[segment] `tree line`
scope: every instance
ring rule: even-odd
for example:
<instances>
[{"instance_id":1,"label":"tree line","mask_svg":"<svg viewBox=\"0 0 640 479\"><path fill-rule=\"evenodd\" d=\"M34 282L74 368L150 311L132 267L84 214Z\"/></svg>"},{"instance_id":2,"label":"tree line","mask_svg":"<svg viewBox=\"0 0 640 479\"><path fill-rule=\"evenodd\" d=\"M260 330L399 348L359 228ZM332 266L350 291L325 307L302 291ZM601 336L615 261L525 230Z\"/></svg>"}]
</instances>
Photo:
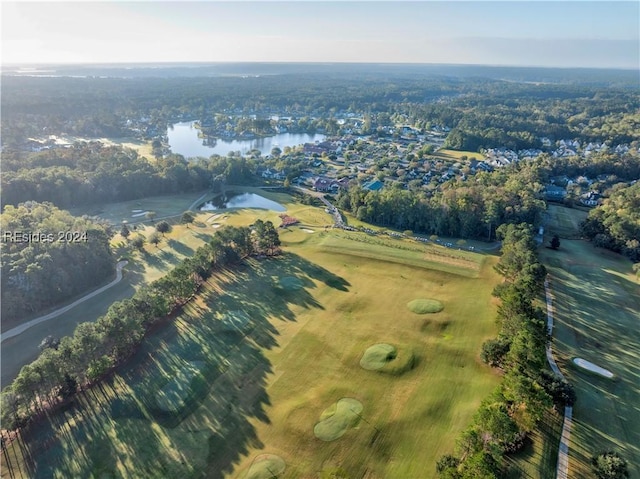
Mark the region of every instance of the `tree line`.
<instances>
[{"instance_id":1,"label":"tree line","mask_svg":"<svg viewBox=\"0 0 640 479\"><path fill-rule=\"evenodd\" d=\"M63 208L67 208L108 202L123 201L152 196L198 191L211 187L213 180L220 175L232 183L247 183L255 171L255 165L252 160L241 157L221 157L216 155L208 159L200 158L189 162L180 155L168 155L152 163L131 149L118 146L107 146L99 142L78 142L71 148L58 148L36 153L11 152L3 155L3 172L1 178L2 204L13 205L26 201L49 201Z\"/></svg>"},{"instance_id":2,"label":"tree line","mask_svg":"<svg viewBox=\"0 0 640 479\"><path fill-rule=\"evenodd\" d=\"M640 183L636 181L633 185L617 189L611 195L602 205L591 210L587 218L581 225L582 234L596 245L623 254L636 263L640 262Z\"/></svg>"},{"instance_id":3,"label":"tree line","mask_svg":"<svg viewBox=\"0 0 640 479\"><path fill-rule=\"evenodd\" d=\"M538 262L535 251L536 247L531 226L524 223L503 225L497 229L498 237L502 239L502 254L496 269L504 278L504 282L495 288L494 295L499 298L498 319L501 327L498 337L483 343L481 357L485 363L504 371L502 383L491 395L482 402L471 424L458 438L455 453L442 456L436 466L439 477L448 479L495 478L503 477L506 469L504 456L519 451L524 445L526 437L538 426L547 410L553 405L559 409L575 401L575 393L569 384L551 374L547 368L545 348L548 338L544 312L534 306L533 302L542 291L546 274L544 266Z\"/></svg>"},{"instance_id":4,"label":"tree line","mask_svg":"<svg viewBox=\"0 0 640 479\"><path fill-rule=\"evenodd\" d=\"M494 239L496 227L504 223L523 223L539 224L545 209L545 203L538 198L541 185L519 166L515 165L511 168L489 173L477 173L474 182L451 183L443 185L433 192L403 190L399 188L385 188L379 192L365 190L357 184L338 194L336 203L338 207L351 212L360 220L370 223L402 230L410 230L419 233L489 240Z\"/></svg>"},{"instance_id":5,"label":"tree line","mask_svg":"<svg viewBox=\"0 0 640 479\"><path fill-rule=\"evenodd\" d=\"M111 235L110 228L85 218L75 217L49 203L41 203L30 201L16 206L6 205L0 217L0 228L2 232L2 251L0 267L1 285L1 311L3 320L11 322L24 316L33 314L55 305L98 285L114 275L115 261L110 248L109 240Z\"/></svg>"},{"instance_id":6,"label":"tree line","mask_svg":"<svg viewBox=\"0 0 640 479\"><path fill-rule=\"evenodd\" d=\"M121 364L133 354L147 332L155 325L169 318L194 297L204 282L216 272L232 266L253 255L273 255L278 253L280 242L277 230L271 222L259 220L251 227L226 227L217 231L210 242L199 248L192 257L185 259L164 277L140 288L132 298L117 302L111 305L106 314L94 322L79 323L72 336L63 337L60 341L47 341L44 350L36 360L22 367L17 377L1 394L1 417L3 428L13 430L26 424L34 417L74 394L78 387L99 381L107 372Z\"/></svg>"}]
</instances>

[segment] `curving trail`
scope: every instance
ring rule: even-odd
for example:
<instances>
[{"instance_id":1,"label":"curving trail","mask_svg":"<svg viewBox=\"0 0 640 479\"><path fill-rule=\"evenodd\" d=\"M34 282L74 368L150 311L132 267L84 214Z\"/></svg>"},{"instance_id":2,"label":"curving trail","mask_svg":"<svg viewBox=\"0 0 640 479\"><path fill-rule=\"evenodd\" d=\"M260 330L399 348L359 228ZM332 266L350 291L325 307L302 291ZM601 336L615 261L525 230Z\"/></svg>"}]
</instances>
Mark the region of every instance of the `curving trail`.
<instances>
[{"instance_id":1,"label":"curving trail","mask_svg":"<svg viewBox=\"0 0 640 479\"><path fill-rule=\"evenodd\" d=\"M556 479L568 479L569 451L569 445L572 422L572 406L565 406L564 418L559 448L557 470L556 475ZM547 277L544 284L545 288L547 312L547 330L549 335L552 336L553 324L553 311L552 296L549 284L549 280ZM546 355L550 366L554 373L563 379L565 378L557 365L553 356L550 341L546 346Z\"/></svg>"},{"instance_id":2,"label":"curving trail","mask_svg":"<svg viewBox=\"0 0 640 479\"><path fill-rule=\"evenodd\" d=\"M112 287L122 280L123 275L122 272L123 267L129 262L127 261L122 261L116 264L116 278L106 285L91 292L70 304L54 311L48 314L29 321L28 322L2 333L1 337L1 341L5 341L5 340L18 335L30 328L36 325L54 318L68 311L79 304L90 299L99 294Z\"/></svg>"}]
</instances>

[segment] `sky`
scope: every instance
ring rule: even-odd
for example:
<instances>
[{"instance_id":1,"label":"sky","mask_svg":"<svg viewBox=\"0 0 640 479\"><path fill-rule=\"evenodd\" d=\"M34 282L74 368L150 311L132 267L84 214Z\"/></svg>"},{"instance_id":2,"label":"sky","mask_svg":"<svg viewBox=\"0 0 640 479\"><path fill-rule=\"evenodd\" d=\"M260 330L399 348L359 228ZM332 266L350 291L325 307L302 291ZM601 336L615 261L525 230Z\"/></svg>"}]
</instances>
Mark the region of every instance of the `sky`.
<instances>
[{"instance_id":1,"label":"sky","mask_svg":"<svg viewBox=\"0 0 640 479\"><path fill-rule=\"evenodd\" d=\"M181 62L336 62L473 64L558 67L640 68L640 2L590 1L355 1L214 1L184 2L156 1L60 2L6 1L1 2L1 64Z\"/></svg>"}]
</instances>

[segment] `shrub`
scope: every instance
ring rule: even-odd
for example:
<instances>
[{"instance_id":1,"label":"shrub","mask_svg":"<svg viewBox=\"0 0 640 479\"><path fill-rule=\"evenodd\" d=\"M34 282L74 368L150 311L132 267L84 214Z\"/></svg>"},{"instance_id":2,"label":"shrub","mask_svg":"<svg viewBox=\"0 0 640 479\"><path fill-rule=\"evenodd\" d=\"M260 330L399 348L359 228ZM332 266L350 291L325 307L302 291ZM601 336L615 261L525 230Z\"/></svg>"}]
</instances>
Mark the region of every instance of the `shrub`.
<instances>
[{"instance_id":1,"label":"shrub","mask_svg":"<svg viewBox=\"0 0 640 479\"><path fill-rule=\"evenodd\" d=\"M605 451L593 457L591 463L592 461L593 470L598 479L624 479L629 477L628 466L627 462L618 453L611 451Z\"/></svg>"}]
</instances>

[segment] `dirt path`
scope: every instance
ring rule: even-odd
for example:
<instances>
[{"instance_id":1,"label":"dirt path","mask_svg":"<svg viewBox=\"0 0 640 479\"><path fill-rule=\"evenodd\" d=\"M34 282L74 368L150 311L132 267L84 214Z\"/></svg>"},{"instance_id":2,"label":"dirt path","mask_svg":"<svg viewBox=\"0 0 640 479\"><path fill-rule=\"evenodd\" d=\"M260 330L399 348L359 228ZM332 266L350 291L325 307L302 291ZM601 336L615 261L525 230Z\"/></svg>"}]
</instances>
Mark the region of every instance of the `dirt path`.
<instances>
[{"instance_id":1,"label":"dirt path","mask_svg":"<svg viewBox=\"0 0 640 479\"><path fill-rule=\"evenodd\" d=\"M115 285L122 280L122 268L129 262L125 261L120 261L116 267L116 278L108 284L91 292L72 303L56 310L46 315L41 316L21 325L2 333L1 338L2 342L6 340L22 333L33 326L52 319L68 311L78 305L94 297Z\"/></svg>"},{"instance_id":2,"label":"dirt path","mask_svg":"<svg viewBox=\"0 0 640 479\"><path fill-rule=\"evenodd\" d=\"M556 479L568 479L569 452L569 444L572 425L572 406L566 406L564 412L564 418L559 448L557 468ZM545 287L547 314L547 331L551 337L553 328L553 305L551 292L548 278L544 282ZM547 342L546 353L547 359L551 368L556 375L563 379L564 377L553 357L551 346L551 342Z\"/></svg>"}]
</instances>

